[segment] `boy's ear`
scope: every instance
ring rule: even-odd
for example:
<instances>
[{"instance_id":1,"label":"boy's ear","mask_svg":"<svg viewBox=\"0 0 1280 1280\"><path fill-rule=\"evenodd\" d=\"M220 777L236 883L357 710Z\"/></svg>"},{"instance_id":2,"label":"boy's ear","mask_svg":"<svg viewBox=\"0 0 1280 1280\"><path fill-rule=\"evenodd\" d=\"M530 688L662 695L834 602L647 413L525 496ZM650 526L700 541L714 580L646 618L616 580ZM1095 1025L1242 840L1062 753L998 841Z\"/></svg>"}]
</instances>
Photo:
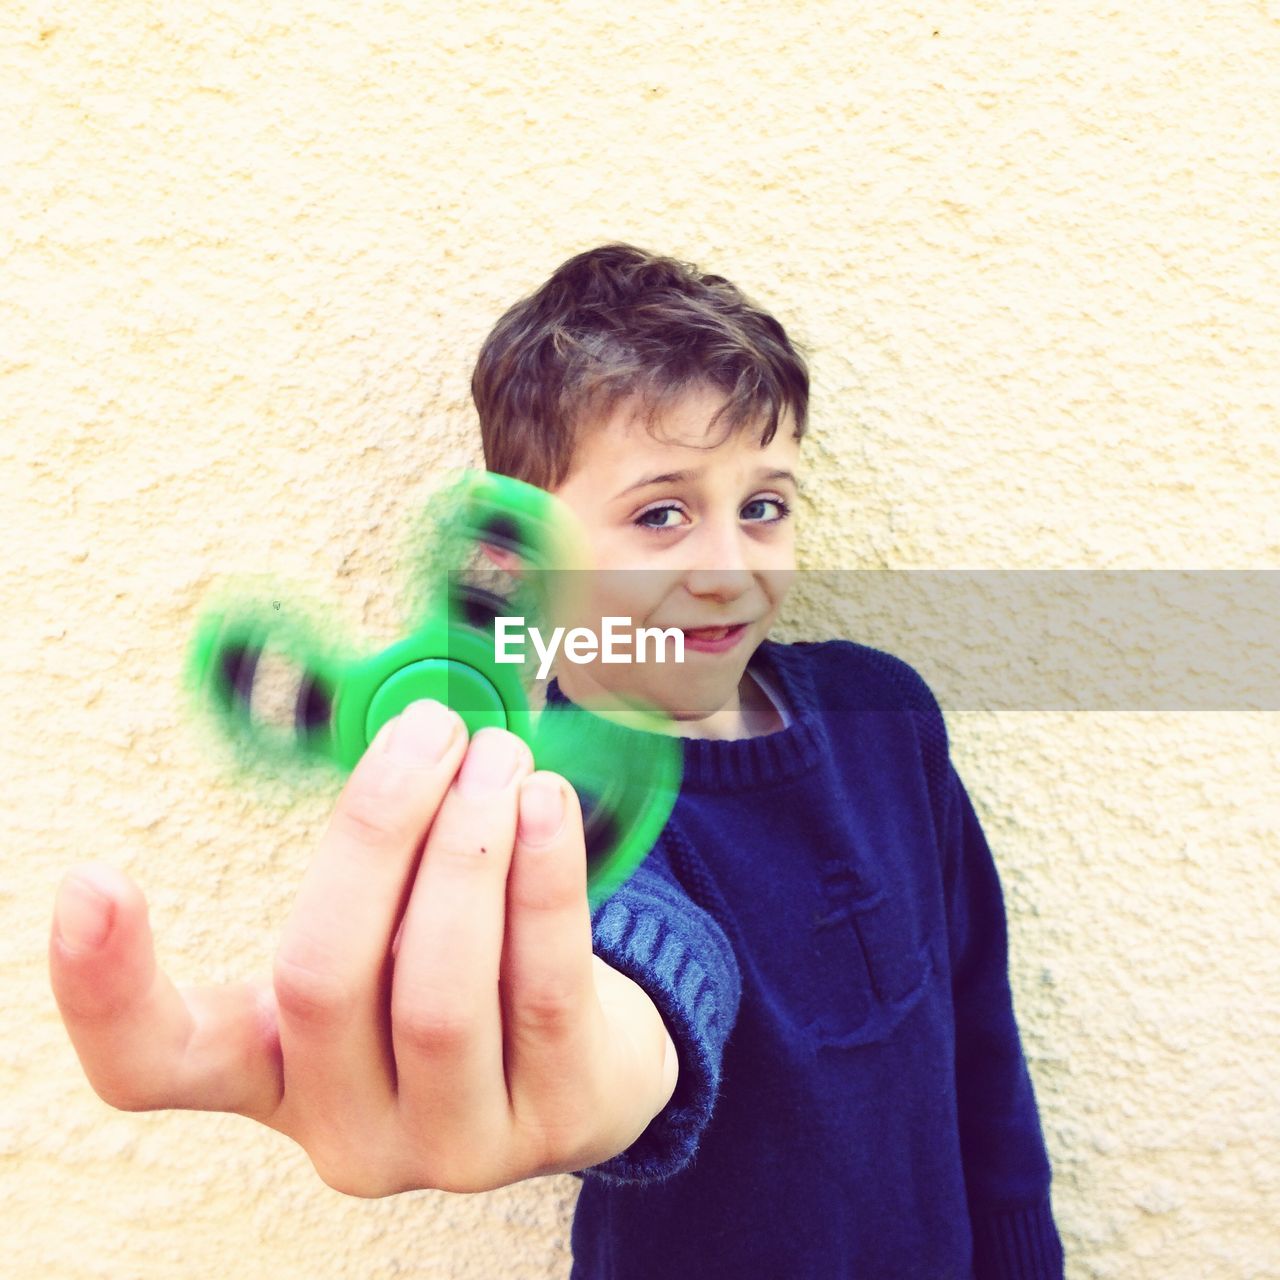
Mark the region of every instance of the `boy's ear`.
<instances>
[{"instance_id":1,"label":"boy's ear","mask_svg":"<svg viewBox=\"0 0 1280 1280\"><path fill-rule=\"evenodd\" d=\"M519 574L520 560L513 551L482 541L478 543L487 559L500 569L513 575Z\"/></svg>"}]
</instances>

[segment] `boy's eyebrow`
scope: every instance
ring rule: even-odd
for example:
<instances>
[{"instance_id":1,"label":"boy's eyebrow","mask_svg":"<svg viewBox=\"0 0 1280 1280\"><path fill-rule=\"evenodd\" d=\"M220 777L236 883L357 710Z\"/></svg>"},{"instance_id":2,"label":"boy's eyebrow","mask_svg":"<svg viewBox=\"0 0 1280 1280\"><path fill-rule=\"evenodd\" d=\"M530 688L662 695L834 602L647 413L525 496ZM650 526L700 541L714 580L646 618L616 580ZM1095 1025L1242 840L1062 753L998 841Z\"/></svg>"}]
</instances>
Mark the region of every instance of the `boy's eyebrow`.
<instances>
[{"instance_id":1,"label":"boy's eyebrow","mask_svg":"<svg viewBox=\"0 0 1280 1280\"><path fill-rule=\"evenodd\" d=\"M621 497L632 491L657 484L682 483L692 478L690 471L677 471L647 477L618 492L617 497ZM794 474L787 469L774 469L757 474L760 480L768 480L781 479L789 481L799 489L799 485Z\"/></svg>"}]
</instances>

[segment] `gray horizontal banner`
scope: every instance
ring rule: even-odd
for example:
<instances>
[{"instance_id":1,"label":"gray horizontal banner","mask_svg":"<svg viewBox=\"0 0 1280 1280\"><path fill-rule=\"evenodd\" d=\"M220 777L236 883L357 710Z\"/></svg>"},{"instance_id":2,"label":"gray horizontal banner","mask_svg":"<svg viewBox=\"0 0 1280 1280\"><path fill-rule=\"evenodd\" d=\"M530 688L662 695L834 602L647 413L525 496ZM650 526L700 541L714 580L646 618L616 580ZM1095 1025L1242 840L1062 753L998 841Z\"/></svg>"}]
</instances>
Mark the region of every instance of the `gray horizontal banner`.
<instances>
[{"instance_id":1,"label":"gray horizontal banner","mask_svg":"<svg viewBox=\"0 0 1280 1280\"><path fill-rule=\"evenodd\" d=\"M636 625L699 626L709 618L746 619L764 615L770 594L786 596L769 636L780 641L847 639L891 652L917 668L946 710L1107 711L1280 710L1280 570L880 570L796 571L774 577L767 592L755 578L726 574L720 583L699 579L697 596L686 590L678 573L646 569L525 575L523 589L539 600L546 588L564 595L566 579L578 604L572 618L592 617L592 601L605 601L604 613L616 615L631 609Z\"/></svg>"},{"instance_id":2,"label":"gray horizontal banner","mask_svg":"<svg viewBox=\"0 0 1280 1280\"><path fill-rule=\"evenodd\" d=\"M797 620L795 639L843 637L890 651L915 666L947 709L1077 711L1280 710L1280 571L908 570L797 573L784 615Z\"/></svg>"}]
</instances>

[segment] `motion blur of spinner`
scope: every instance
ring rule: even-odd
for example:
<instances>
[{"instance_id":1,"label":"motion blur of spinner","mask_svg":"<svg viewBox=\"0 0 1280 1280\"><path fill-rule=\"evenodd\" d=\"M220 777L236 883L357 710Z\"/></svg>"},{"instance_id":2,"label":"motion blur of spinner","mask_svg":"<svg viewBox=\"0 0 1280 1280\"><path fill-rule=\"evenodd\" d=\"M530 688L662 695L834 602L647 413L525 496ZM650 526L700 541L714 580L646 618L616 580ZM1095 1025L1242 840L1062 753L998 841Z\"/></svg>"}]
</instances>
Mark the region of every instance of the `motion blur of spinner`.
<instances>
[{"instance_id":1,"label":"motion blur of spinner","mask_svg":"<svg viewBox=\"0 0 1280 1280\"><path fill-rule=\"evenodd\" d=\"M325 644L319 626L250 593L209 609L198 623L185 668L188 692L252 769L266 771L300 761L332 764L345 772L353 767L380 728L417 698L436 698L459 712L470 735L487 725L505 728L528 742L537 768L556 771L574 786L584 811L590 903L594 909L621 886L644 858L666 823L680 789L681 739L661 732L627 736L627 759L619 759L619 738L611 722L568 703L551 703L533 719L521 666L495 662L494 619L499 616L542 617L544 588L563 570L566 582L586 563L583 535L571 513L550 494L516 480L484 472L466 472L430 504L434 518L417 567L426 577L420 621L410 634L386 649L363 658ZM463 559L481 543L511 553L523 568L505 595L469 580L461 572ZM278 671L288 670L287 692L270 715L263 669ZM658 712L635 706L626 723L658 730Z\"/></svg>"}]
</instances>

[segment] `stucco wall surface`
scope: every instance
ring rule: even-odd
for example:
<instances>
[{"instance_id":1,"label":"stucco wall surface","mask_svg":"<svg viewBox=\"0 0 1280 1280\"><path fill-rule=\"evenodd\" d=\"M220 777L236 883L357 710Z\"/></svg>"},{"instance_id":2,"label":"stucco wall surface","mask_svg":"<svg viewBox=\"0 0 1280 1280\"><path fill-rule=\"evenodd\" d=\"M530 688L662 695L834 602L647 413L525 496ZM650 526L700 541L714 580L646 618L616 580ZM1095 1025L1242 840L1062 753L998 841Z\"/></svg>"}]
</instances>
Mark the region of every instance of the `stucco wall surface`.
<instances>
[{"instance_id":1,"label":"stucco wall surface","mask_svg":"<svg viewBox=\"0 0 1280 1280\"><path fill-rule=\"evenodd\" d=\"M835 4L653 3L641 15L580 1L466 5L284 0L16 1L0 11L0 571L4 861L0 874L0 1194L6 1228L1 1270L19 1280L220 1276L454 1280L566 1276L574 1180L556 1177L473 1198L425 1191L369 1203L329 1191L293 1144L236 1116L114 1113L85 1084L49 995L44 954L55 885L70 864L97 857L126 868L147 891L162 960L180 984L263 973L333 793L231 784L181 712L181 655L202 600L221 575L250 572L325 603L359 643L380 646L399 634L404 531L441 475L480 456L467 384L477 346L499 313L572 252L614 237L678 254L731 277L774 311L809 350L815 383L801 557L808 568L1262 568L1280 565L1280 168L1280 7L1273 2ZM1228 1280L1280 1276L1277 907L1280 720L1233 708L1178 713L1140 708L950 712L955 752L998 856L1010 909L1016 1001L1056 1172L1054 1198L1074 1280Z\"/></svg>"}]
</instances>

